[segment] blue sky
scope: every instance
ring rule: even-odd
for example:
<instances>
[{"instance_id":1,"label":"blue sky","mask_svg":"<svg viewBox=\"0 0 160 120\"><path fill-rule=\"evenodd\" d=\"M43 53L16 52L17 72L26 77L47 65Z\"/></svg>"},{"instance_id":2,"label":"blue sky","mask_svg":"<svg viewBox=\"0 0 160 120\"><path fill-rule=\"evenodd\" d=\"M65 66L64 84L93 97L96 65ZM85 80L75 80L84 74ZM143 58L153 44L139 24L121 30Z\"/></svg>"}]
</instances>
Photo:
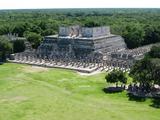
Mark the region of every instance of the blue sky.
<instances>
[{"instance_id":1,"label":"blue sky","mask_svg":"<svg viewBox=\"0 0 160 120\"><path fill-rule=\"evenodd\" d=\"M160 0L0 0L0 9L22 9L39 8L160 8Z\"/></svg>"}]
</instances>

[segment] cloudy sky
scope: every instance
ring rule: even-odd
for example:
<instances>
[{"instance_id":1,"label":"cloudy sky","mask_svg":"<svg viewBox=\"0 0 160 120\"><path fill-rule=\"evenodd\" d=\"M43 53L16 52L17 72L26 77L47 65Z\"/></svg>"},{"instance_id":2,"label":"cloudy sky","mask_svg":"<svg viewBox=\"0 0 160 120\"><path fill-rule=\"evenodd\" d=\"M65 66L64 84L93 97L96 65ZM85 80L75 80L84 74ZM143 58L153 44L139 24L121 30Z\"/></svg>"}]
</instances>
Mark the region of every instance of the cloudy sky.
<instances>
[{"instance_id":1,"label":"cloudy sky","mask_svg":"<svg viewBox=\"0 0 160 120\"><path fill-rule=\"evenodd\" d=\"M22 9L39 8L160 8L160 0L0 0L0 9Z\"/></svg>"}]
</instances>

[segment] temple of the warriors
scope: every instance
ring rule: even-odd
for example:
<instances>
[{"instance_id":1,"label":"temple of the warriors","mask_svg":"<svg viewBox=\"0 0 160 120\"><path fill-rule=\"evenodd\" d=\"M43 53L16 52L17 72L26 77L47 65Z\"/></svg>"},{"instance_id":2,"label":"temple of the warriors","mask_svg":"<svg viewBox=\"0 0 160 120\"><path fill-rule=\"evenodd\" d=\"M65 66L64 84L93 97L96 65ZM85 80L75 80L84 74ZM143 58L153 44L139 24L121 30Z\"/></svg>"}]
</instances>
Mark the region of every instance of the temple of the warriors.
<instances>
[{"instance_id":1,"label":"temple of the warriors","mask_svg":"<svg viewBox=\"0 0 160 120\"><path fill-rule=\"evenodd\" d=\"M59 33L58 35L54 35L46 36L44 39L43 43L39 46L38 50L39 54L43 55L48 54L54 54L58 52L59 52L60 55L63 51L64 52L71 55L72 54L73 56L73 54L77 57L82 57L95 54L101 54L104 56L108 54L116 51L120 51L126 49L126 46L124 40L121 36L112 34L110 32L110 27L106 26L100 27L86 27L74 26L70 26L68 27L59 27Z\"/></svg>"},{"instance_id":2,"label":"temple of the warriors","mask_svg":"<svg viewBox=\"0 0 160 120\"><path fill-rule=\"evenodd\" d=\"M26 49L24 52L13 54L11 62L13 62L41 66L57 68L61 68L70 69L82 72L90 73L99 70L104 71L111 71L114 69L120 69L124 71L129 71L131 66L133 65L135 61L143 58L145 53L149 52L152 45L143 46L138 48L129 50L127 48L123 38L119 35L115 35L110 32L110 27L106 26L98 27L83 27L76 25L77 26L59 27L59 31L57 35L55 35L45 36L43 41L40 45L37 50L30 49ZM12 38L16 39L19 37L13 37L9 36ZM26 46L29 46L27 42ZM29 48L31 47L26 47Z\"/></svg>"}]
</instances>

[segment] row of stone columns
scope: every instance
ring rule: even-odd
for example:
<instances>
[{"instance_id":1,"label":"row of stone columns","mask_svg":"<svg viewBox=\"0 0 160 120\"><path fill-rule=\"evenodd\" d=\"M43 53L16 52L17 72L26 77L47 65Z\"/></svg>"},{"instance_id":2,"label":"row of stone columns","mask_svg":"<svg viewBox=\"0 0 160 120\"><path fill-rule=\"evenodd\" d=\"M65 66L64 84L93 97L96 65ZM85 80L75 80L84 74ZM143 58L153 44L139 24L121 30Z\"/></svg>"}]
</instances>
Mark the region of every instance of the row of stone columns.
<instances>
[{"instance_id":1,"label":"row of stone columns","mask_svg":"<svg viewBox=\"0 0 160 120\"><path fill-rule=\"evenodd\" d=\"M119 69L126 71L124 70L130 69L131 65L128 61L118 60L114 59L108 60L97 59L87 58L80 59L72 58L69 56L50 56L40 55L24 53L17 53L15 56L15 60L21 62L28 63L43 64L50 64L54 66L54 65L65 66L63 67L68 66L79 68L86 68L90 69L95 68L103 70L111 70L116 68Z\"/></svg>"}]
</instances>

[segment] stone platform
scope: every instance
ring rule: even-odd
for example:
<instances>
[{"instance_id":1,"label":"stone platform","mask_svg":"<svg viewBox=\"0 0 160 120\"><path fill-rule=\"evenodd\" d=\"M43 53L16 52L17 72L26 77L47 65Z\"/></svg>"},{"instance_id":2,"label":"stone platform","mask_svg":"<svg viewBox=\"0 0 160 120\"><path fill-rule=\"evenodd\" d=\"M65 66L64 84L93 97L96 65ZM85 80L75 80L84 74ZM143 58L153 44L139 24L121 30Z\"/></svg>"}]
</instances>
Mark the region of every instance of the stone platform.
<instances>
[{"instance_id":1,"label":"stone platform","mask_svg":"<svg viewBox=\"0 0 160 120\"><path fill-rule=\"evenodd\" d=\"M77 67L69 65L68 66L64 65L57 65L49 63L47 63L41 62L43 63L35 62L36 61L32 62L28 61L14 60L8 60L9 62L22 64L26 64L31 65L44 67L53 68L59 68L73 70L84 73L91 73L96 71L100 69L101 68L95 67L91 68L87 67L85 68L81 67Z\"/></svg>"}]
</instances>

